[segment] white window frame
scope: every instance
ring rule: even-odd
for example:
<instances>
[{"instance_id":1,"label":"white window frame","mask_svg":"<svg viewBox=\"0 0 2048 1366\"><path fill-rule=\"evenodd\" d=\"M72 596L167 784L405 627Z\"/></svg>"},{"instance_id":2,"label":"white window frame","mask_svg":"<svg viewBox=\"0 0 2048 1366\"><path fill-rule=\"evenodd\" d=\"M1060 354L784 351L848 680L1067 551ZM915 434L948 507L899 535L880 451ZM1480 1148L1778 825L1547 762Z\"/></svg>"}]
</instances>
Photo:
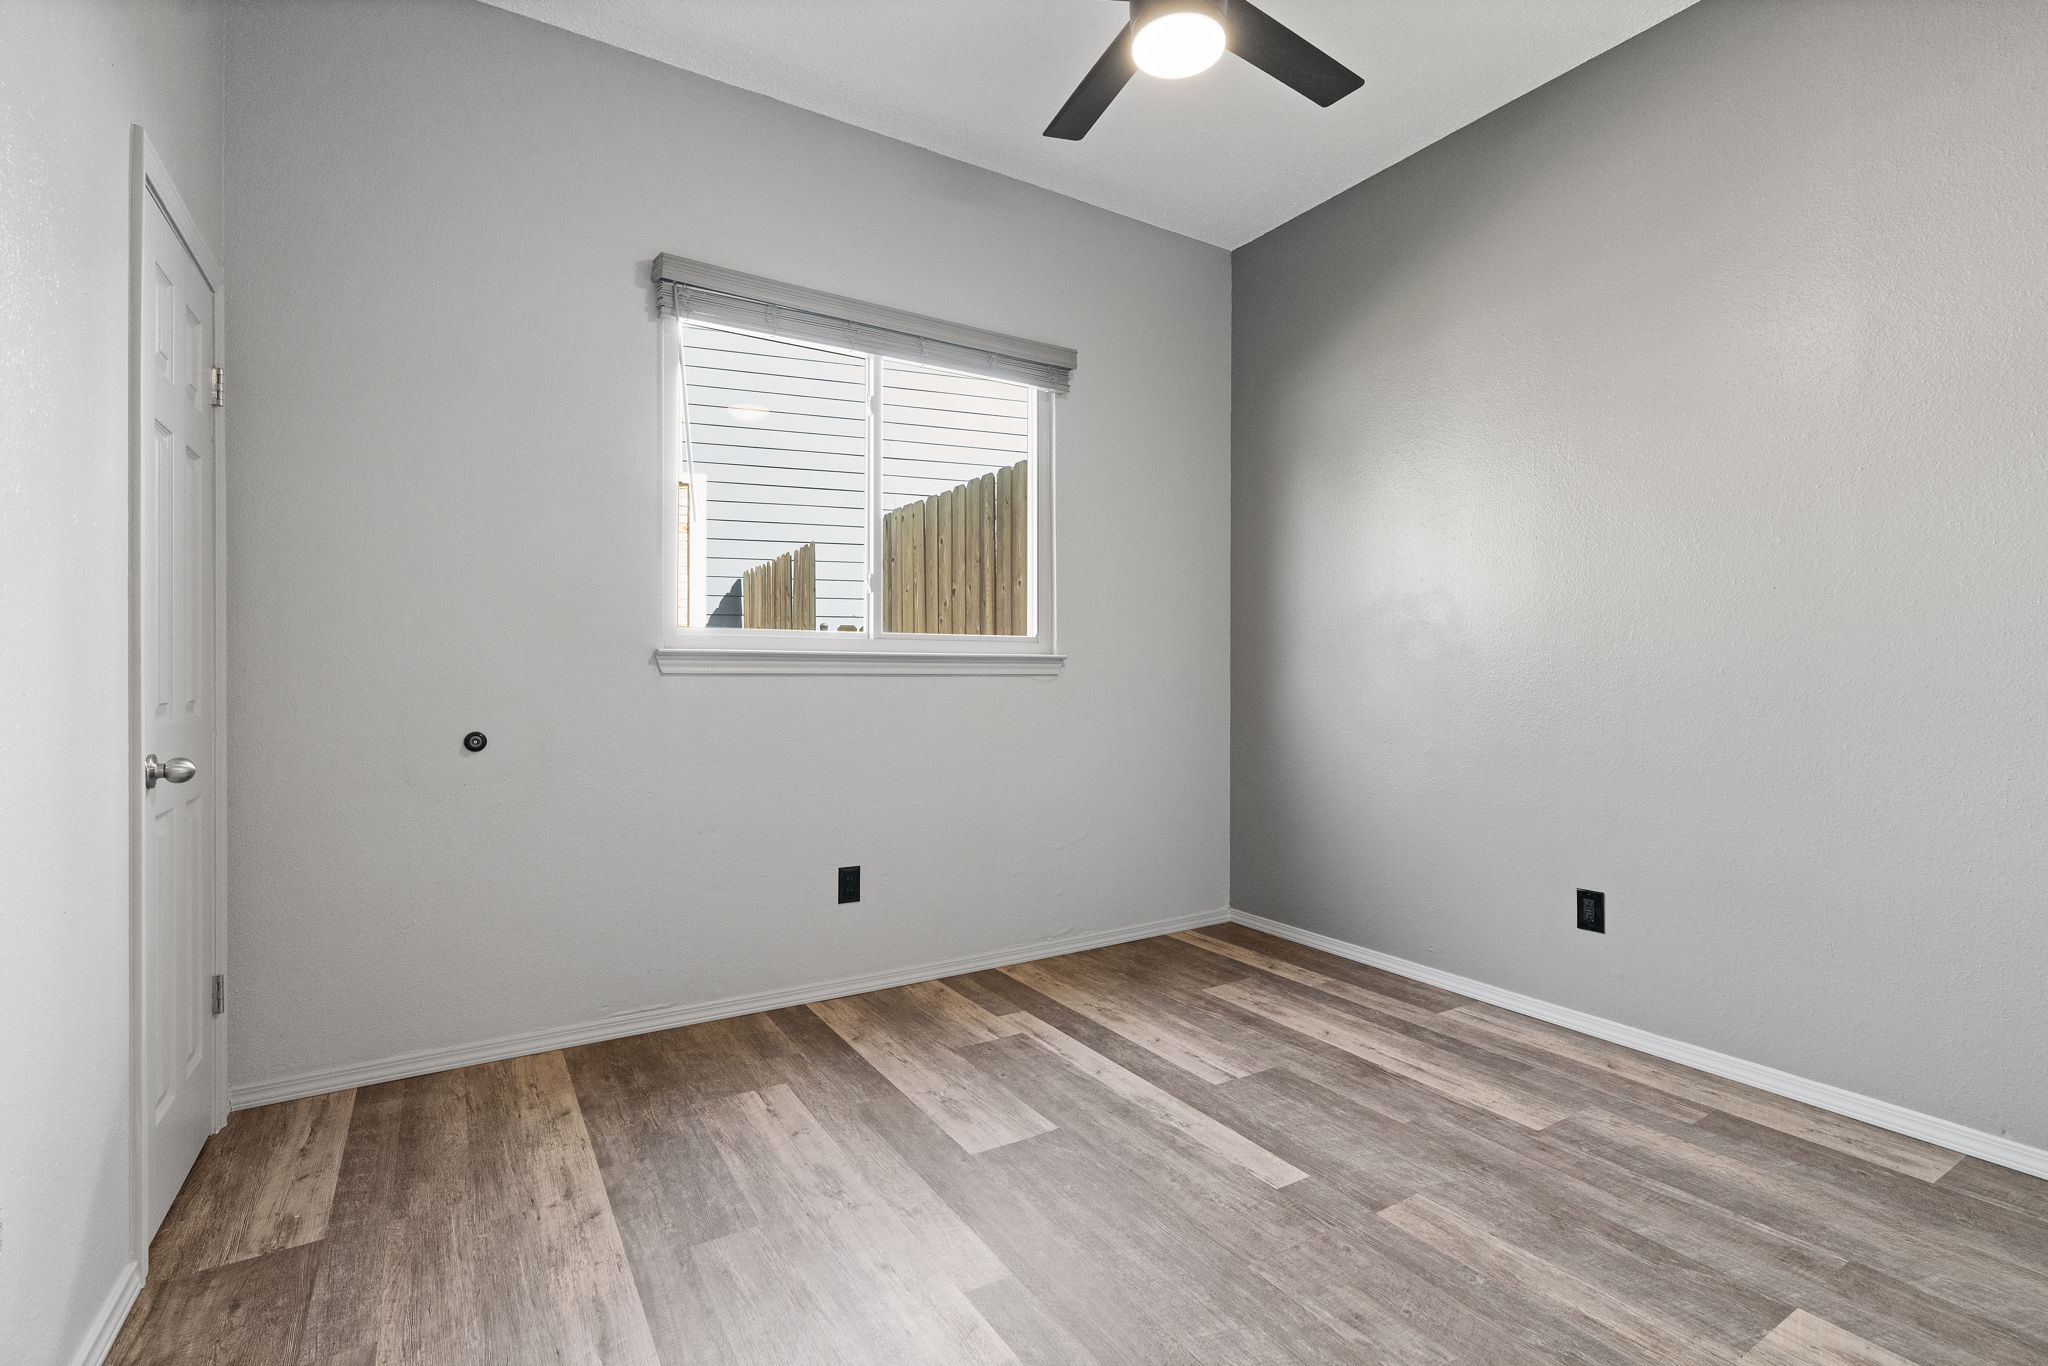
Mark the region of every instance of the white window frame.
<instances>
[{"instance_id":1,"label":"white window frame","mask_svg":"<svg viewBox=\"0 0 2048 1366\"><path fill-rule=\"evenodd\" d=\"M883 527L881 463L881 357L804 341L804 345L860 357L869 365L868 526L865 555L866 628L857 632L678 626L677 493L688 471L685 424L688 419L682 317L662 317L662 477L659 487L663 566L656 665L663 674L891 674L1056 676L1066 661L1056 647L1055 485L1054 470L1056 395L1031 385L1030 455L1031 635L1022 636L945 635L881 631L881 567L877 561ZM771 335L727 328L748 335Z\"/></svg>"}]
</instances>

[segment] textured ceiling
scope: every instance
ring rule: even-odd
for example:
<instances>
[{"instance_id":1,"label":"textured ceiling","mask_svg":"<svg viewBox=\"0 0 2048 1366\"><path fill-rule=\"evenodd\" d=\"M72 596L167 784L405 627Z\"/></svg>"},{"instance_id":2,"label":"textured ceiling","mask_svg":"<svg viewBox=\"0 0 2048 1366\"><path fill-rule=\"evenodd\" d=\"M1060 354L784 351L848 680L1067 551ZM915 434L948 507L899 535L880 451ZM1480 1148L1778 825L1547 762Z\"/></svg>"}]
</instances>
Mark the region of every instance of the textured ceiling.
<instances>
[{"instance_id":1,"label":"textured ceiling","mask_svg":"<svg viewBox=\"0 0 2048 1366\"><path fill-rule=\"evenodd\" d=\"M1039 132L1125 20L1127 7L1109 0L487 0L505 9L1225 247L1236 247L1675 13L1692 0L1263 0L1263 8L1363 75L1364 89L1324 111L1230 56L1212 71L1180 82L1137 77L1085 141L1074 144L1043 138Z\"/></svg>"}]
</instances>

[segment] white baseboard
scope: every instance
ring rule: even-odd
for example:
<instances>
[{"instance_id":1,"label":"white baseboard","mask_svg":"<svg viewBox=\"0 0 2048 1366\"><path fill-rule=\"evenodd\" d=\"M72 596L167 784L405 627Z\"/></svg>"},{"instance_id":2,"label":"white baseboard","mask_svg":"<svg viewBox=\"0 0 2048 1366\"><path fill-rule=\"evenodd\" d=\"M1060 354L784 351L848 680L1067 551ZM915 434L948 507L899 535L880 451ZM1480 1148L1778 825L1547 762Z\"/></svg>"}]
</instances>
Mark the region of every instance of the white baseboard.
<instances>
[{"instance_id":1,"label":"white baseboard","mask_svg":"<svg viewBox=\"0 0 2048 1366\"><path fill-rule=\"evenodd\" d=\"M2033 1176L2048 1178L2048 1151L1892 1103L1535 998L1253 914L1232 910L1229 918L1236 923L1518 1013L1725 1078Z\"/></svg>"},{"instance_id":2,"label":"white baseboard","mask_svg":"<svg viewBox=\"0 0 2048 1366\"><path fill-rule=\"evenodd\" d=\"M84 1341L71 1360L72 1366L102 1366L143 1286L143 1272L139 1263L131 1260L124 1266L97 1313Z\"/></svg>"},{"instance_id":3,"label":"white baseboard","mask_svg":"<svg viewBox=\"0 0 2048 1366\"><path fill-rule=\"evenodd\" d=\"M891 988L936 978L973 972L1221 923L1231 918L1225 909L1010 947L968 957L918 964L852 978L828 980L770 992L724 998L695 1005L668 1006L617 1015L599 1020L498 1037L466 1045L416 1051L363 1063L311 1070L230 1088L230 1109L241 1109L584 1044Z\"/></svg>"}]
</instances>

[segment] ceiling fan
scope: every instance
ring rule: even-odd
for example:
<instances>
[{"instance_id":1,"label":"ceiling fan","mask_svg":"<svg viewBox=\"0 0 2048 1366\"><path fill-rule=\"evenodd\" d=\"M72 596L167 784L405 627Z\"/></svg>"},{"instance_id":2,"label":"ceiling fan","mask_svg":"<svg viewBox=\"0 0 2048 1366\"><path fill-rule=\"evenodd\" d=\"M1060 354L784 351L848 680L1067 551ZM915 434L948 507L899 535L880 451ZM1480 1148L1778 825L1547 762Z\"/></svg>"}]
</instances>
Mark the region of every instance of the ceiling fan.
<instances>
[{"instance_id":1,"label":"ceiling fan","mask_svg":"<svg viewBox=\"0 0 2048 1366\"><path fill-rule=\"evenodd\" d=\"M1363 79L1246 0L1129 0L1130 20L1043 132L1045 136L1070 140L1083 138L1137 71L1170 79L1194 75L1211 67L1226 49L1325 108L1361 87Z\"/></svg>"}]
</instances>

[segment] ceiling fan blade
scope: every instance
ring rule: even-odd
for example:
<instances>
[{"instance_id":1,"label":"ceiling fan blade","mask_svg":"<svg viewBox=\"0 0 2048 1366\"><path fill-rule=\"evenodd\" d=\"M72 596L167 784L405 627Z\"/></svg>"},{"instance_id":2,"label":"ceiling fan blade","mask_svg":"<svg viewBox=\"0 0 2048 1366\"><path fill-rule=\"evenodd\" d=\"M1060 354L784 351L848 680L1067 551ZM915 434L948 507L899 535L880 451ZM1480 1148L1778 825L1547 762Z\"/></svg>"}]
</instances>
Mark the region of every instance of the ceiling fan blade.
<instances>
[{"instance_id":1,"label":"ceiling fan blade","mask_svg":"<svg viewBox=\"0 0 2048 1366\"><path fill-rule=\"evenodd\" d=\"M1093 66L1044 131L1044 136L1078 141L1086 135L1137 71L1131 53L1132 27L1127 25Z\"/></svg>"},{"instance_id":2,"label":"ceiling fan blade","mask_svg":"<svg viewBox=\"0 0 2048 1366\"><path fill-rule=\"evenodd\" d=\"M1363 86L1362 78L1246 0L1229 0L1227 9L1231 51L1259 69L1325 108Z\"/></svg>"}]
</instances>

